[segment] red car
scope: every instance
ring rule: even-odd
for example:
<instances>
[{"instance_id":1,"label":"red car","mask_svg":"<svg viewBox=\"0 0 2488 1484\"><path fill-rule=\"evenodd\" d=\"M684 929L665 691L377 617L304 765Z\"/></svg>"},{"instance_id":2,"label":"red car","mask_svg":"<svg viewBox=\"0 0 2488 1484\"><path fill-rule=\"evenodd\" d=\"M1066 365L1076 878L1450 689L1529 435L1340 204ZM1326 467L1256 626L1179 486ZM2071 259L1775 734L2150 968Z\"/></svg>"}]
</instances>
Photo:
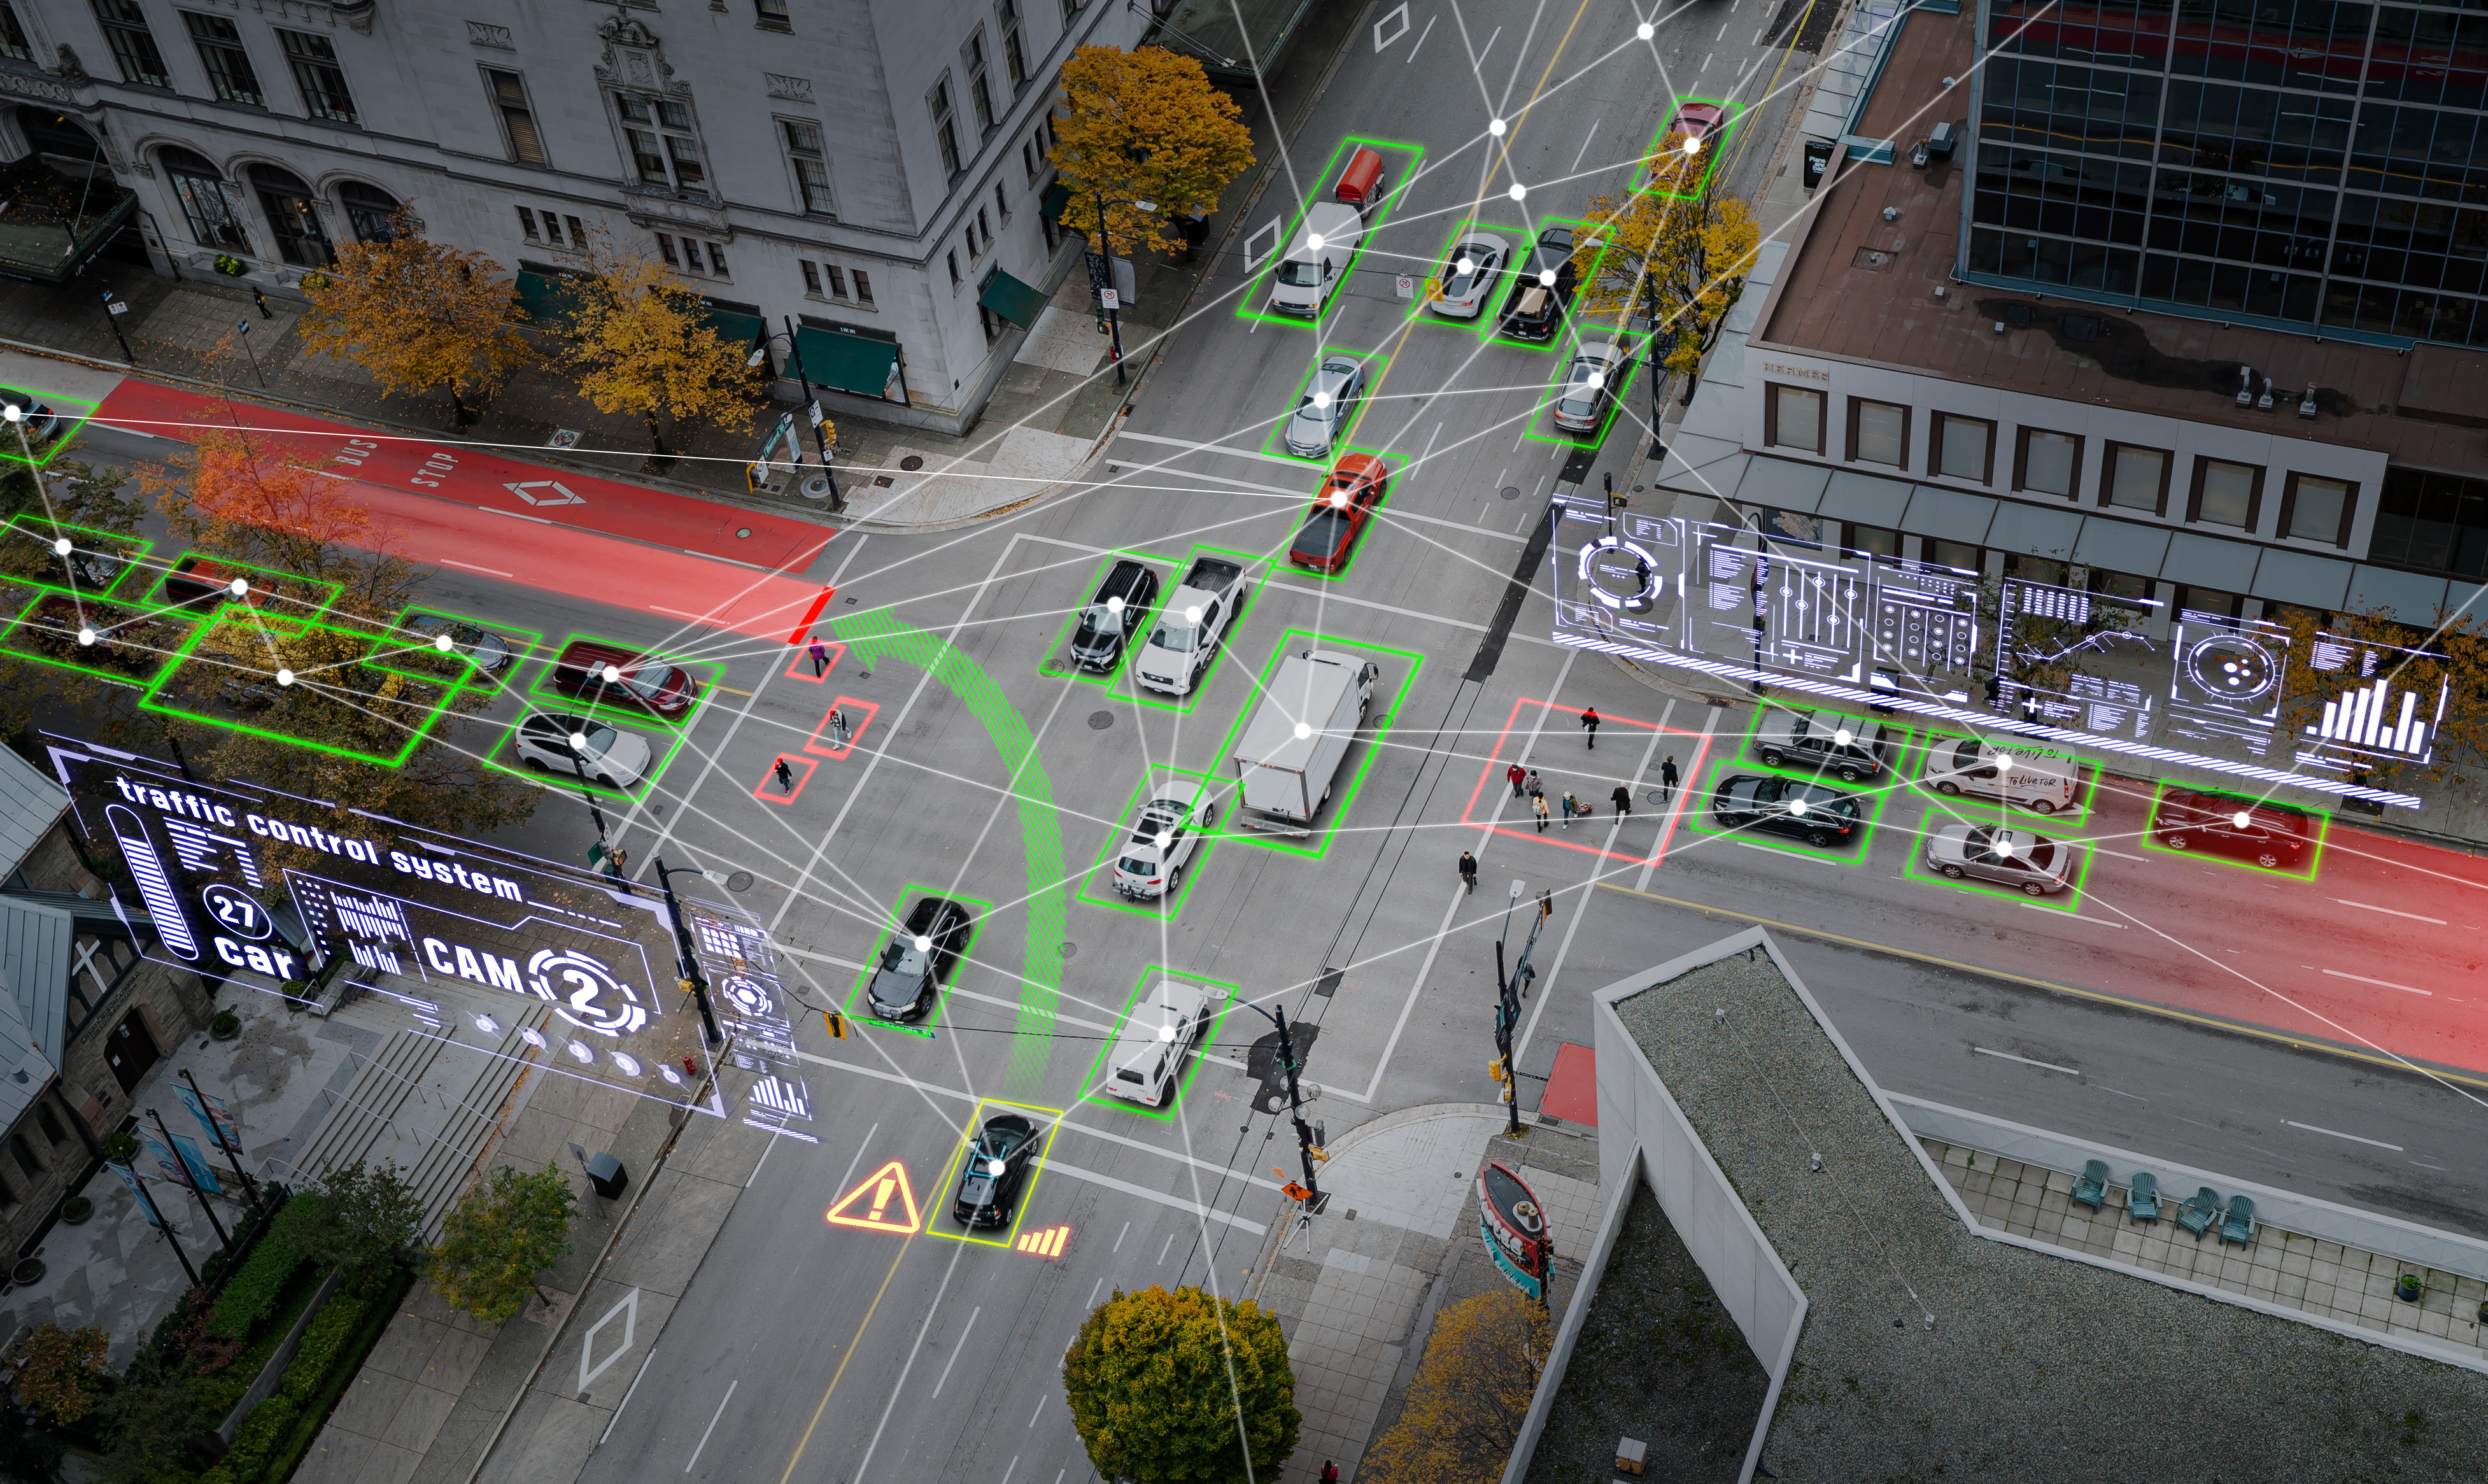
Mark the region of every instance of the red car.
<instances>
[{"instance_id":1,"label":"red car","mask_svg":"<svg viewBox=\"0 0 2488 1484\"><path fill-rule=\"evenodd\" d=\"M659 658L589 640L576 640L565 648L555 662L551 680L555 687L588 702L608 704L645 712L670 719L688 714L698 695L696 682L683 669Z\"/></svg>"},{"instance_id":2,"label":"red car","mask_svg":"<svg viewBox=\"0 0 2488 1484\"><path fill-rule=\"evenodd\" d=\"M1337 573L1344 567L1353 544L1371 513L1387 491L1388 470L1381 460L1371 455L1351 454L1339 460L1330 478L1315 497L1305 520L1289 548L1288 559L1294 565L1322 573Z\"/></svg>"},{"instance_id":3,"label":"red car","mask_svg":"<svg viewBox=\"0 0 2488 1484\"><path fill-rule=\"evenodd\" d=\"M252 575L207 558L193 556L183 559L165 578L165 592L172 602L184 604L212 600L230 601L234 598L229 586L236 577L248 577ZM255 605L259 602L262 588L254 581L246 600Z\"/></svg>"},{"instance_id":4,"label":"red car","mask_svg":"<svg viewBox=\"0 0 2488 1484\"><path fill-rule=\"evenodd\" d=\"M1726 114L1722 107L1711 103L1687 102L1679 109L1669 127L1670 132L1681 133L1707 146L1725 122Z\"/></svg>"}]
</instances>

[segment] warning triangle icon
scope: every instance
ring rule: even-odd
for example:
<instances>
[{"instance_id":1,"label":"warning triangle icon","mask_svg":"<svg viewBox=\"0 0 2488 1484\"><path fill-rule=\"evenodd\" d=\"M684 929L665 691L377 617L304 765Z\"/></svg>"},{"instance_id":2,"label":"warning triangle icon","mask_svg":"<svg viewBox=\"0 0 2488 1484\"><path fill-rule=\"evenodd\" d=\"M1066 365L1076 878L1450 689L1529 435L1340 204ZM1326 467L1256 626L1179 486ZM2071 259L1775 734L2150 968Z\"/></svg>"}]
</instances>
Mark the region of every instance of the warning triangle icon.
<instances>
[{"instance_id":1,"label":"warning triangle icon","mask_svg":"<svg viewBox=\"0 0 2488 1484\"><path fill-rule=\"evenodd\" d=\"M903 1162L893 1159L854 1188L828 1210L826 1219L833 1225L910 1236L920 1229L921 1219Z\"/></svg>"}]
</instances>

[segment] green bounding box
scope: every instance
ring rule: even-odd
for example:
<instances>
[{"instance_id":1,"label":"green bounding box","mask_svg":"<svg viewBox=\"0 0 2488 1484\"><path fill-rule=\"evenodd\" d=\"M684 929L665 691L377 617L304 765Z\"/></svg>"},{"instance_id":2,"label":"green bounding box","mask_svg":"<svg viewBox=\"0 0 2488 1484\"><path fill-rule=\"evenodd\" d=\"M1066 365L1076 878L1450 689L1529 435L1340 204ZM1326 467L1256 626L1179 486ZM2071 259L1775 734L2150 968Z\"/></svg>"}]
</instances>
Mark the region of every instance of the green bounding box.
<instances>
[{"instance_id":1,"label":"green bounding box","mask_svg":"<svg viewBox=\"0 0 2488 1484\"><path fill-rule=\"evenodd\" d=\"M958 973L963 972L994 909L994 905L957 892L945 891L912 882L903 888L898 900L885 919L885 930L851 988L844 1013L853 1020L928 1039L936 1039L935 1026L939 1023ZM967 943L961 949L951 982L942 983L936 1001L920 1024L909 1024L883 1019L871 1013L864 990L879 955L900 931L906 914L901 909L925 896L942 897L975 908Z\"/></svg>"},{"instance_id":2,"label":"green bounding box","mask_svg":"<svg viewBox=\"0 0 2488 1484\"><path fill-rule=\"evenodd\" d=\"M650 742L651 761L642 781L629 788L611 787L594 780L581 781L576 772L546 769L518 760L516 724L498 723L506 727L485 760L488 766L550 787L584 791L598 798L638 804L646 801L687 742L687 733L660 727L652 732L635 729ZM636 731L630 726L618 730Z\"/></svg>"},{"instance_id":3,"label":"green bounding box","mask_svg":"<svg viewBox=\"0 0 2488 1484\"><path fill-rule=\"evenodd\" d=\"M1382 524L1381 512L1389 503L1391 491L1413 462L1409 456L1349 445L1334 451L1331 465L1308 492L1305 505L1299 509L1290 527L1289 542L1312 514L1312 501L1322 492L1339 462L1351 455L1366 455L1381 461L1386 467L1385 491L1370 510L1364 528L1356 536L1346 562L1335 573L1318 572L1287 562L1276 569L1301 580L1332 582L1343 581L1350 574L1367 544L1372 539L1375 528Z\"/></svg>"},{"instance_id":4,"label":"green bounding box","mask_svg":"<svg viewBox=\"0 0 2488 1484\"><path fill-rule=\"evenodd\" d=\"M1240 986L1191 973L1179 973L1152 965L1139 976L1115 1023L1120 1028L1153 976L1176 978L1220 992L1217 1014L1187 1055L1187 1064L1173 1093L1161 1108L1102 1093L1106 1060L1116 1043L1110 1034L1083 1081L1080 1101L1096 1106L1173 1122L1180 1104L1242 994Z\"/></svg>"},{"instance_id":5,"label":"green bounding box","mask_svg":"<svg viewBox=\"0 0 2488 1484\"><path fill-rule=\"evenodd\" d=\"M392 620L393 639L397 646L410 651L431 641L410 630L414 620L429 617L447 619L491 633L501 639L510 654L510 671L537 657L544 645L543 632L470 615L437 604L410 605ZM491 674L482 674L484 684L494 684ZM485 668L478 663L479 673Z\"/></svg>"},{"instance_id":6,"label":"green bounding box","mask_svg":"<svg viewBox=\"0 0 2488 1484\"><path fill-rule=\"evenodd\" d=\"M644 653L629 642L572 631L568 633L526 686L526 696L565 712L587 714L622 726L653 726L688 733L711 699L714 688L725 672L724 665ZM590 701L554 687L551 676L560 654L581 641L657 661L680 669L696 683L698 689L690 709L678 719L664 717L653 712Z\"/></svg>"},{"instance_id":7,"label":"green bounding box","mask_svg":"<svg viewBox=\"0 0 2488 1484\"><path fill-rule=\"evenodd\" d=\"M32 512L14 517L0 548L0 578L21 578L31 584L91 600L139 601L158 574L147 561L154 544L144 538L51 521ZM66 557L57 552L57 542L67 539L72 547Z\"/></svg>"},{"instance_id":8,"label":"green bounding box","mask_svg":"<svg viewBox=\"0 0 2488 1484\"><path fill-rule=\"evenodd\" d=\"M1681 201L1698 199L1704 191L1729 140L1740 123L1746 104L1729 99L1679 94L1664 119L1642 152L1627 190L1629 194L1638 195L1653 183L1647 162L1657 151L1665 136L1686 104L1702 104L1722 109L1725 117L1704 144L1705 167L1688 189L1661 192L1666 199Z\"/></svg>"},{"instance_id":9,"label":"green bounding box","mask_svg":"<svg viewBox=\"0 0 2488 1484\"><path fill-rule=\"evenodd\" d=\"M1327 471L1339 454L1351 447L1354 434L1370 406L1372 390L1385 374L1391 357L1380 351L1357 352L1334 346L1323 349L1308 366L1267 436L1260 452ZM1286 427L1307 393L1308 386L1323 361L1335 356L1360 361L1366 366L1366 388L1344 423L1334 434L1331 452L1315 459L1290 453L1286 442Z\"/></svg>"},{"instance_id":10,"label":"green bounding box","mask_svg":"<svg viewBox=\"0 0 2488 1484\"><path fill-rule=\"evenodd\" d=\"M1159 600L1161 603L1183 569L1172 567L1169 558L1119 548L1110 553L1089 576L1051 646L1040 658L1037 671L1044 676L1099 685L1112 685L1116 672L1097 673L1067 662L1069 641L1080 617L1117 559L1137 560L1156 572L1160 579ZM1117 670L1123 668L1145 636L1150 613L1117 660Z\"/></svg>"},{"instance_id":11,"label":"green bounding box","mask_svg":"<svg viewBox=\"0 0 2488 1484\"><path fill-rule=\"evenodd\" d=\"M0 425L0 460L42 469L71 443L100 404L82 399L26 387L0 385L1 390L14 395L50 413L55 420L55 431L37 441L35 429L25 424Z\"/></svg>"},{"instance_id":12,"label":"green bounding box","mask_svg":"<svg viewBox=\"0 0 2488 1484\"><path fill-rule=\"evenodd\" d=\"M1360 752L1344 789L1334 787L1323 818L1309 840L1301 841L1243 827L1237 814L1230 813L1228 826L1218 831L1218 837L1317 860L1323 858L1343 824L1401 704L1410 692L1425 657L1413 652L1290 628L1256 680L1255 694L1220 744L1217 768L1221 788L1234 787L1233 751L1285 658L1309 649L1346 650L1374 658L1382 666L1376 690L1389 689L1390 699L1377 717L1370 714Z\"/></svg>"},{"instance_id":13,"label":"green bounding box","mask_svg":"<svg viewBox=\"0 0 2488 1484\"><path fill-rule=\"evenodd\" d=\"M1329 302L1336 304L1338 295L1349 292L1367 248L1400 204L1422 166L1425 147L1350 135L1336 144L1309 193L1281 223L1281 235L1240 294L1234 313L1237 317L1273 324L1313 328L1317 321L1271 312L1268 307L1273 273L1314 205L1331 198L1349 155L1356 148L1372 148L1383 156L1389 186L1382 202L1365 221L1358 251L1352 255ZM1256 244L1248 238L1247 248Z\"/></svg>"},{"instance_id":14,"label":"green bounding box","mask_svg":"<svg viewBox=\"0 0 2488 1484\"><path fill-rule=\"evenodd\" d=\"M203 611L232 600L228 582L235 576L246 579L252 590L244 601L269 611L288 614L325 611L342 593L342 583L332 579L316 579L196 550L184 551L158 580L151 584L144 602L156 606L180 606ZM178 590L184 582L195 582L213 591L186 593Z\"/></svg>"},{"instance_id":15,"label":"green bounding box","mask_svg":"<svg viewBox=\"0 0 2488 1484\"><path fill-rule=\"evenodd\" d=\"M1420 266L1419 286L1402 320L1428 322L1454 329L1468 328L1458 319L1434 312L1434 294L1454 248L1465 238L1475 234L1494 235L1507 242L1507 261L1498 271L1496 284L1481 305L1478 318L1489 322L1499 315L1506 294L1513 285L1517 266L1526 262L1531 236L1527 229L1470 217L1459 222L1444 239L1440 250Z\"/></svg>"},{"instance_id":16,"label":"green bounding box","mask_svg":"<svg viewBox=\"0 0 2488 1484\"><path fill-rule=\"evenodd\" d=\"M1211 659L1187 694L1173 701L1139 684L1131 658L1127 658L1109 686L1109 694L1143 705L1186 715L1199 707L1247 619L1273 566L1269 558L1205 546L1194 546L1177 565L1174 575L1162 590L1158 605L1142 628L1132 649L1136 655L1181 581L1199 558L1205 555L1229 558L1243 566L1250 589Z\"/></svg>"},{"instance_id":17,"label":"green bounding box","mask_svg":"<svg viewBox=\"0 0 2488 1484\"><path fill-rule=\"evenodd\" d=\"M1602 332L1596 336L1598 344L1611 343L1630 348L1630 359L1625 382L1609 400L1595 434L1582 434L1567 432L1553 424L1553 410L1566 386L1578 342L1557 360L1555 371L1542 396L1540 410L1552 433L1540 433L1540 418L1534 414L1525 434L1528 439L1574 449L1597 449L1602 445L1646 369L1648 336L1632 332L1618 332L1611 335Z\"/></svg>"},{"instance_id":18,"label":"green bounding box","mask_svg":"<svg viewBox=\"0 0 2488 1484\"><path fill-rule=\"evenodd\" d=\"M2090 843L2032 830L2029 818L2008 820L2000 809L1975 802L1948 799L1930 804L1923 814L1904 865L1904 872L1910 880L2067 912L2078 912L2092 858ZM1992 882L1949 878L1927 860L1928 846L1942 827L1957 824L1998 829L2008 828L2024 838L2036 835L2055 848L2075 854L2075 864L2064 891L2035 896Z\"/></svg>"},{"instance_id":19,"label":"green bounding box","mask_svg":"<svg viewBox=\"0 0 2488 1484\"><path fill-rule=\"evenodd\" d=\"M1577 333L1568 306L1553 334L1543 343L1512 339L1501 332L1502 322L1524 286L1518 277L1508 277L1488 313L1484 314L1478 337L1485 344L1541 354L1568 346ZM1577 246L1579 238L1590 231L1589 221L1548 214L1539 219L1535 233L1515 246L1514 274L1527 270L1530 247L1538 236L1559 226L1573 230ZM1594 250L1585 269L1576 273L1574 294L1577 302L1580 285L1594 283L1606 251L1602 244Z\"/></svg>"},{"instance_id":20,"label":"green bounding box","mask_svg":"<svg viewBox=\"0 0 2488 1484\"><path fill-rule=\"evenodd\" d=\"M2153 825L2139 835L2137 844L2155 853L2223 865L2268 877L2286 877L2307 882L2315 881L2332 821L2332 813L2301 804L2274 805L2270 799L2163 779L2155 783L2150 817ZM2281 807L2315 821L2317 836L2301 868L2292 870L2269 869L2248 860L2240 860L2203 849L2176 850L2161 841L2157 825L2165 796L2173 788L2233 801L2242 807L2262 806Z\"/></svg>"},{"instance_id":21,"label":"green bounding box","mask_svg":"<svg viewBox=\"0 0 2488 1484\"><path fill-rule=\"evenodd\" d=\"M1162 919L1174 915L1196 883L1219 836L1213 826L1205 830L1190 860L1183 868L1183 880L1176 891L1153 900L1129 898L1115 887L1112 874L1121 846L1132 837L1141 808L1154 797L1159 784L1177 777L1203 785L1204 797L1217 800L1221 784L1211 775L1163 765L1153 765L1131 798L1084 880L1078 898L1083 903ZM1222 815L1230 804L1221 802L1215 805Z\"/></svg>"},{"instance_id":22,"label":"green bounding box","mask_svg":"<svg viewBox=\"0 0 2488 1484\"><path fill-rule=\"evenodd\" d=\"M193 632L194 626L176 615L156 613L37 588L0 640L0 649L14 656L107 681L144 686L157 680L173 662L177 653ZM92 644L82 642L83 633L96 635Z\"/></svg>"},{"instance_id":23,"label":"green bounding box","mask_svg":"<svg viewBox=\"0 0 2488 1484\"><path fill-rule=\"evenodd\" d=\"M1768 767L1729 758L1714 762L1706 772L1697 793L1683 812L1684 822L1698 833L1849 865L1862 864L1888 798L1888 790L1871 784L1852 786L1800 770ZM1732 776L1767 774L1818 785L1859 798L1865 805L1854 842L1844 848L1818 848L1802 840L1747 826L1729 827L1718 825L1712 810L1719 787Z\"/></svg>"},{"instance_id":24,"label":"green bounding box","mask_svg":"<svg viewBox=\"0 0 2488 1484\"><path fill-rule=\"evenodd\" d=\"M2097 768L2072 752L2042 745L2018 736L2002 735L1976 739L2001 751L2013 755L2049 759L2065 766L2075 779L2074 798L2060 810L2042 811L2004 801L2008 809L2037 818L2061 820L2086 813L2095 795L2098 775ZM1966 735L1929 728L1920 733L1910 775L1917 780L1913 786L1933 796L1944 792L1924 780L1937 765L1959 742L1970 740Z\"/></svg>"},{"instance_id":25,"label":"green bounding box","mask_svg":"<svg viewBox=\"0 0 2488 1484\"><path fill-rule=\"evenodd\" d=\"M287 618L264 613L247 603L228 602L198 628L140 697L143 709L382 767L397 768L411 756L475 676L462 654L423 656L420 668L401 655L384 663L372 657L383 644L373 635L306 618Z\"/></svg>"}]
</instances>

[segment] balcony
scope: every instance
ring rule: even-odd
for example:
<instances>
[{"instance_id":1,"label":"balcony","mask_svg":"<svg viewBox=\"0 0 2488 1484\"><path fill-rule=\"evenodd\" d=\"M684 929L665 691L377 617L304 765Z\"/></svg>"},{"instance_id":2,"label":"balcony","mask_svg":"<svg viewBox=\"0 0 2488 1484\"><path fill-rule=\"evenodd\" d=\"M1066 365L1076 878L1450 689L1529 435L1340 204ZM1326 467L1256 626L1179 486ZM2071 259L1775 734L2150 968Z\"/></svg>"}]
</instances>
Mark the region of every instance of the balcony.
<instances>
[{"instance_id":1,"label":"balcony","mask_svg":"<svg viewBox=\"0 0 2488 1484\"><path fill-rule=\"evenodd\" d=\"M90 172L71 173L55 168L40 154L0 166L0 275L62 287L126 225L138 207L134 194L120 185L99 163Z\"/></svg>"}]
</instances>

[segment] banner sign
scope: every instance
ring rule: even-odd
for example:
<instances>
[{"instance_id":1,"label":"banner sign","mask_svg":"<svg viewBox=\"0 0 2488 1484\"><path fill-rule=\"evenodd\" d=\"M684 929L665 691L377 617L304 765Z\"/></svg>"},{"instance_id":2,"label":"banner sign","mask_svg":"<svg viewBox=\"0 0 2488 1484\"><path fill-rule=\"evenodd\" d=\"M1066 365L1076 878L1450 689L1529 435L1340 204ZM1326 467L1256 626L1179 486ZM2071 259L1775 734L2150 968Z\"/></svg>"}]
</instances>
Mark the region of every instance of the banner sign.
<instances>
[{"instance_id":1,"label":"banner sign","mask_svg":"<svg viewBox=\"0 0 2488 1484\"><path fill-rule=\"evenodd\" d=\"M194 781L169 763L46 733L47 753L87 837L120 854L127 873L112 883L114 905L126 920L142 911L153 930L132 933L143 953L170 966L308 1002L332 976L398 1006L411 1030L555 1073L721 1115L721 1104L692 1102L706 1053L694 1016L668 1012L675 981L672 922L661 895L576 867L478 841L392 823L385 833L320 801L237 780Z\"/></svg>"},{"instance_id":2,"label":"banner sign","mask_svg":"<svg viewBox=\"0 0 2488 1484\"><path fill-rule=\"evenodd\" d=\"M221 1187L194 1141L184 1135L172 1135L174 1149L169 1149L155 1134L142 1132L139 1136L149 1157L155 1162L158 1177L173 1184L212 1193L221 1193Z\"/></svg>"},{"instance_id":3,"label":"banner sign","mask_svg":"<svg viewBox=\"0 0 2488 1484\"><path fill-rule=\"evenodd\" d=\"M175 1091L193 1117L207 1133L212 1143L221 1135L222 1145L240 1156L242 1146L238 1122L223 1100L212 1095L194 1092L186 1083L176 1083Z\"/></svg>"},{"instance_id":4,"label":"banner sign","mask_svg":"<svg viewBox=\"0 0 2488 1484\"><path fill-rule=\"evenodd\" d=\"M1547 1240L1543 1211L1531 1189L1515 1174L1500 1162L1489 1162L1480 1174L1475 1190L1480 1213L1481 1237L1499 1268L1528 1299L1542 1299L1552 1250Z\"/></svg>"}]
</instances>

